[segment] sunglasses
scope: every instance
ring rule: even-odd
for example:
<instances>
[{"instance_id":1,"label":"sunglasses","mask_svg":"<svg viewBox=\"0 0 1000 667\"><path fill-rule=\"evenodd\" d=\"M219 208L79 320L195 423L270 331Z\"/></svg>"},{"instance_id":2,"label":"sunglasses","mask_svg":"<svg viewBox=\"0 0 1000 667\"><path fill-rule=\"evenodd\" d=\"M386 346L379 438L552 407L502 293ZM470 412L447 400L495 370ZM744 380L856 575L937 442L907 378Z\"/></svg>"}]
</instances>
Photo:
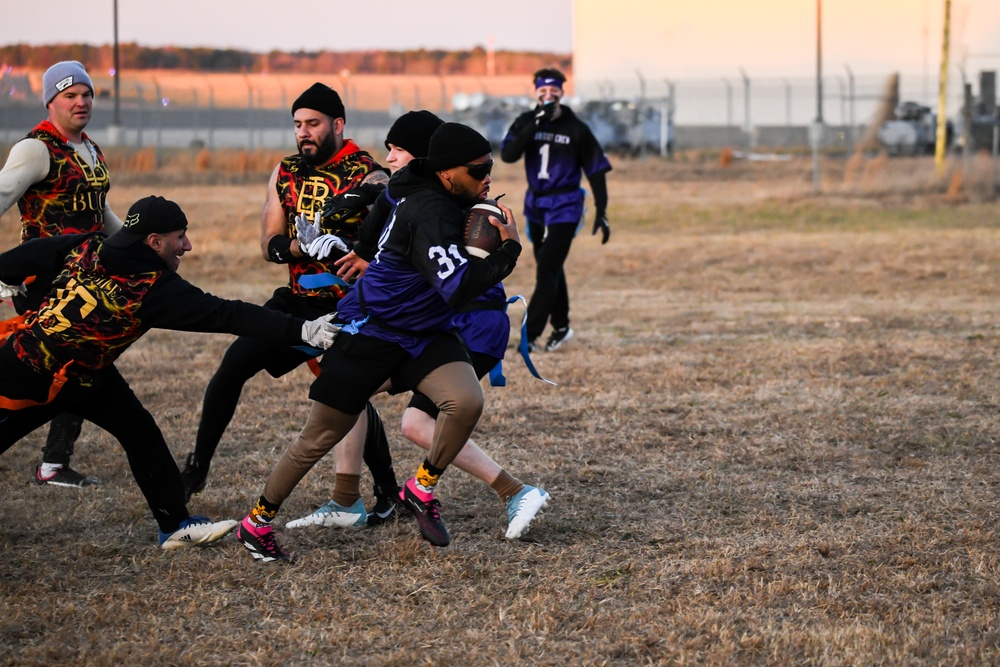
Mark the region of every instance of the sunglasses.
<instances>
[{"instance_id":1,"label":"sunglasses","mask_svg":"<svg viewBox=\"0 0 1000 667\"><path fill-rule=\"evenodd\" d=\"M467 170L469 176L476 180L484 180L491 172L495 162L491 159L489 161L477 164L462 164Z\"/></svg>"}]
</instances>

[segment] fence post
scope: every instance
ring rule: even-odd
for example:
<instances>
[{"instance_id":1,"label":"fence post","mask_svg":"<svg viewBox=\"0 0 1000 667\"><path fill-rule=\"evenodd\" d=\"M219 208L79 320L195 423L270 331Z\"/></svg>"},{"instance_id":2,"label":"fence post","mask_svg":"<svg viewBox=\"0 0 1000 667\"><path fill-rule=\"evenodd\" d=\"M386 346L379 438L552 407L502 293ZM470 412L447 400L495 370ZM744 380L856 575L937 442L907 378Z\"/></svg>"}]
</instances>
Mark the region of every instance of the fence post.
<instances>
[{"instance_id":1,"label":"fence post","mask_svg":"<svg viewBox=\"0 0 1000 667\"><path fill-rule=\"evenodd\" d=\"M753 147L751 112L751 87L750 80L745 70L740 69L744 84L744 128L746 152L748 160Z\"/></svg>"}]
</instances>

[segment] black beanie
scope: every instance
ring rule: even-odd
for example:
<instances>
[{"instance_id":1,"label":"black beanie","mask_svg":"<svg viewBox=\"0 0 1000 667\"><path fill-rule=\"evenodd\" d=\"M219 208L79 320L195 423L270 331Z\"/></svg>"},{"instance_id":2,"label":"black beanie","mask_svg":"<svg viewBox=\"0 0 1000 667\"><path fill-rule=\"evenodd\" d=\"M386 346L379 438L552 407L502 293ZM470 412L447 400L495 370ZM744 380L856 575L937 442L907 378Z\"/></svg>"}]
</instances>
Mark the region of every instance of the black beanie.
<instances>
[{"instance_id":1,"label":"black beanie","mask_svg":"<svg viewBox=\"0 0 1000 667\"><path fill-rule=\"evenodd\" d=\"M445 122L435 131L430 140L426 163L427 167L433 171L440 171L465 164L492 152L492 147L488 140L472 128L462 124L451 122Z\"/></svg>"},{"instance_id":2,"label":"black beanie","mask_svg":"<svg viewBox=\"0 0 1000 667\"><path fill-rule=\"evenodd\" d=\"M428 155L430 138L438 127L442 125L444 121L429 111L424 110L410 111L397 118L389 130L385 140L385 148L389 150L389 143L408 151L413 157L422 158Z\"/></svg>"},{"instance_id":3,"label":"black beanie","mask_svg":"<svg viewBox=\"0 0 1000 667\"><path fill-rule=\"evenodd\" d=\"M294 102L291 109L292 116L300 107L314 110L335 118L341 118L346 120L345 108L338 93L327 85L317 82L300 95Z\"/></svg>"}]
</instances>

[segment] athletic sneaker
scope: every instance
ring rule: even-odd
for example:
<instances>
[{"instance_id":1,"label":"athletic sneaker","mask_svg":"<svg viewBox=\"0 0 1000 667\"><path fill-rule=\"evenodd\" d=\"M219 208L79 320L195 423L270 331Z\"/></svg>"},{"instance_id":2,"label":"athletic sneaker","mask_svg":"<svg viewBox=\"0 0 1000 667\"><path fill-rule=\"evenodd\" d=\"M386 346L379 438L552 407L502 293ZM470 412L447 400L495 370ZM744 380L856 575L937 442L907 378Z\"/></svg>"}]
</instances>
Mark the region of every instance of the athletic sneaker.
<instances>
[{"instance_id":1,"label":"athletic sneaker","mask_svg":"<svg viewBox=\"0 0 1000 667\"><path fill-rule=\"evenodd\" d=\"M410 488L410 482L406 482L400 492L400 498L403 505L417 520L422 537L434 546L443 547L450 544L451 538L439 512L440 503L437 499L433 499L426 503L420 500Z\"/></svg>"},{"instance_id":2,"label":"athletic sneaker","mask_svg":"<svg viewBox=\"0 0 1000 667\"><path fill-rule=\"evenodd\" d=\"M189 502L192 495L200 492L205 488L209 464L200 462L196 459L195 454L192 452L187 455L185 464L183 468L180 472L185 496L185 502Z\"/></svg>"},{"instance_id":3,"label":"athletic sneaker","mask_svg":"<svg viewBox=\"0 0 1000 667\"><path fill-rule=\"evenodd\" d=\"M252 526L248 516L239 525L236 531L236 538L251 554L254 559L266 562L282 561L290 562L294 559L278 545L273 527L269 526L260 527Z\"/></svg>"},{"instance_id":4,"label":"athletic sneaker","mask_svg":"<svg viewBox=\"0 0 1000 667\"><path fill-rule=\"evenodd\" d=\"M574 331L569 326L557 329L552 331L548 340L545 346L545 350L549 353L558 349L564 344L572 340L574 336Z\"/></svg>"},{"instance_id":5,"label":"athletic sneaker","mask_svg":"<svg viewBox=\"0 0 1000 667\"><path fill-rule=\"evenodd\" d=\"M172 533L166 533L159 531L159 545L162 550L171 550L189 546L204 546L217 541L229 534L237 526L237 522L233 520L226 520L214 522L203 516L191 516L181 522L180 528Z\"/></svg>"},{"instance_id":6,"label":"athletic sneaker","mask_svg":"<svg viewBox=\"0 0 1000 667\"><path fill-rule=\"evenodd\" d=\"M505 538L514 539L521 537L528 529L532 521L538 513L550 501L550 495L542 489L526 484L519 493L507 501L508 519L508 527Z\"/></svg>"},{"instance_id":7,"label":"athletic sneaker","mask_svg":"<svg viewBox=\"0 0 1000 667\"><path fill-rule=\"evenodd\" d=\"M331 500L307 516L285 523L285 528L296 528L315 525L325 527L340 527L344 528L367 525L368 514L362 502L359 498L351 507L344 507Z\"/></svg>"},{"instance_id":8,"label":"athletic sneaker","mask_svg":"<svg viewBox=\"0 0 1000 667\"><path fill-rule=\"evenodd\" d=\"M35 466L34 479L35 483L39 485L50 485L66 487L84 487L92 485L98 485L102 483L98 478L84 476L71 468L67 465L63 465L48 477L41 477L41 465Z\"/></svg>"},{"instance_id":9,"label":"athletic sneaker","mask_svg":"<svg viewBox=\"0 0 1000 667\"><path fill-rule=\"evenodd\" d=\"M527 346L527 351L530 353L535 353L538 349L538 344L535 339L528 341Z\"/></svg>"},{"instance_id":10,"label":"athletic sneaker","mask_svg":"<svg viewBox=\"0 0 1000 667\"><path fill-rule=\"evenodd\" d=\"M377 487L375 494L376 503L368 513L367 524L370 527L381 525L397 518L400 514L399 495L399 488L395 484L388 494L381 493L381 489Z\"/></svg>"}]
</instances>

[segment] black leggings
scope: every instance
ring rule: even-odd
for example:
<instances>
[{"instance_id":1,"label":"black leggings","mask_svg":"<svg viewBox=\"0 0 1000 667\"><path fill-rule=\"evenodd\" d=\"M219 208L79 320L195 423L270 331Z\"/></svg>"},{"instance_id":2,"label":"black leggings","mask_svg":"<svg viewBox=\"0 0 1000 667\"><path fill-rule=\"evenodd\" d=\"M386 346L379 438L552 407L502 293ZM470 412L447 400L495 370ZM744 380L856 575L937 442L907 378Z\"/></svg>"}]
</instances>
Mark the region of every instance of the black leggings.
<instances>
[{"instance_id":1,"label":"black leggings","mask_svg":"<svg viewBox=\"0 0 1000 667\"><path fill-rule=\"evenodd\" d=\"M547 226L528 221L533 247L533 252L536 262L536 284L528 306L526 329L528 339L533 341L541 335L547 323L551 324L553 328L569 327L569 297L564 268L578 225L567 223L552 224Z\"/></svg>"},{"instance_id":2,"label":"black leggings","mask_svg":"<svg viewBox=\"0 0 1000 667\"><path fill-rule=\"evenodd\" d=\"M0 454L60 413L68 411L93 423L115 437L125 451L131 471L160 529L165 532L174 532L188 515L179 471L160 430L151 415L144 407L116 368L112 366L95 374L95 386L83 387L73 381L68 382L53 402L46 405L11 411L0 410ZM0 354L0 395L15 398L35 397L46 391L48 383L12 356L9 343Z\"/></svg>"}]
</instances>

